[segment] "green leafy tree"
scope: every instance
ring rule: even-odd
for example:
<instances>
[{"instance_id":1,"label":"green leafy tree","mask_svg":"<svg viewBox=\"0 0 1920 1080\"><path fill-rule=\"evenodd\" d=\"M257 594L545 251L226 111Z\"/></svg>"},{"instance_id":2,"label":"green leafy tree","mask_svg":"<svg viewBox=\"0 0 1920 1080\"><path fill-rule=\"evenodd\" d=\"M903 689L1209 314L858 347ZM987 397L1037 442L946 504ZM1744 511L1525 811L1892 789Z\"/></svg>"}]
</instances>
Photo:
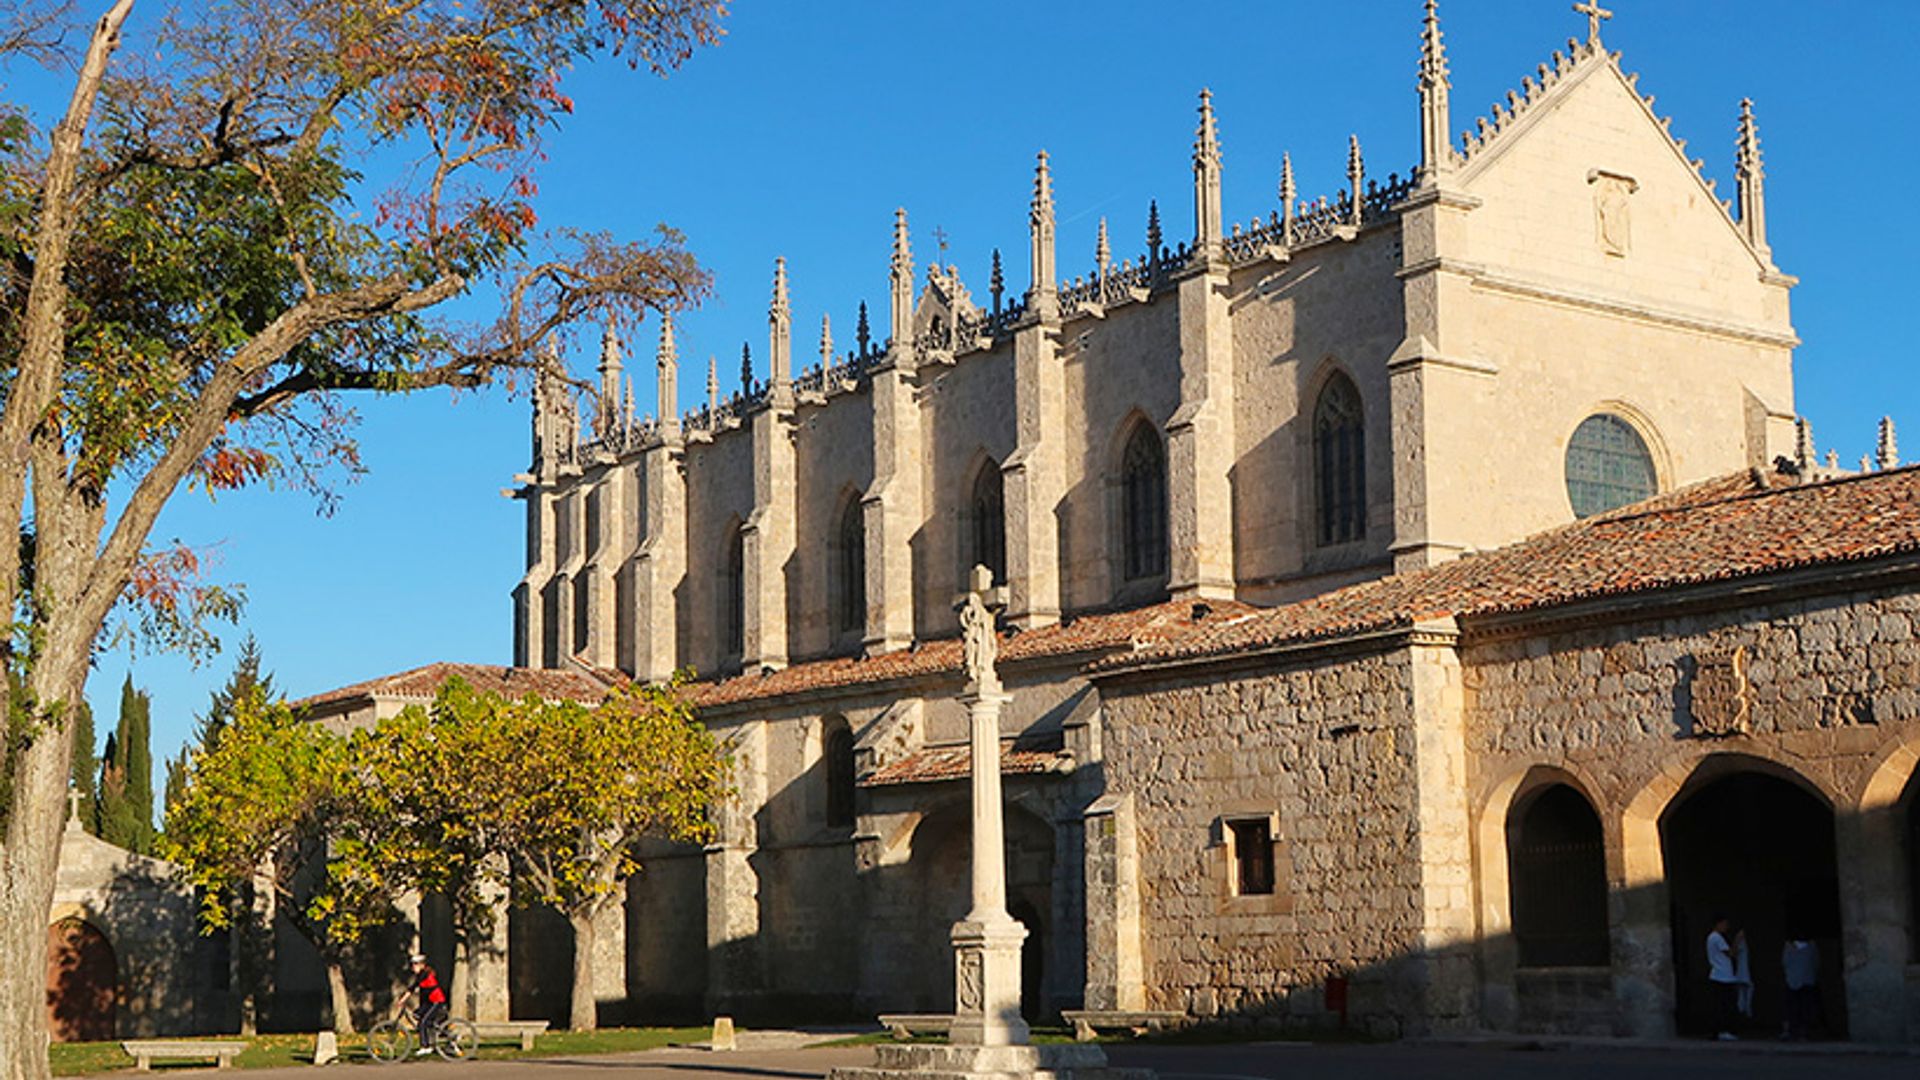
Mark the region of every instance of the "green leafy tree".
<instances>
[{"instance_id":1,"label":"green leafy tree","mask_svg":"<svg viewBox=\"0 0 1920 1080\"><path fill-rule=\"evenodd\" d=\"M363 785L363 815L335 837L336 877L343 892L363 904L408 893L439 895L449 903L456 948L450 991L457 1010L469 998L473 942L495 930L493 896L505 893L506 873L490 842L491 825L479 796L487 789L478 771L502 701L498 697L478 694L463 680L455 678L440 687L430 708L411 707L353 735L351 752Z\"/></svg>"},{"instance_id":2,"label":"green leafy tree","mask_svg":"<svg viewBox=\"0 0 1920 1080\"><path fill-rule=\"evenodd\" d=\"M476 793L490 822L491 842L512 859L518 902L551 905L567 918L575 934L570 1026L579 1031L598 1026L592 977L596 920L619 899L622 882L640 869L634 846L646 837L697 843L713 835L709 810L730 797L730 760L715 737L698 721L673 684L619 687L597 708L571 702L549 703L530 698L500 706L482 738L469 749L484 787Z\"/></svg>"},{"instance_id":3,"label":"green leafy tree","mask_svg":"<svg viewBox=\"0 0 1920 1080\"><path fill-rule=\"evenodd\" d=\"M338 887L328 840L365 818L360 799L361 785L351 765L347 739L320 725L297 720L284 703L268 702L258 693L241 701L211 747L191 759L181 797L169 808L162 854L181 866L202 897L201 920L209 930L233 926L236 895L249 885L272 891L276 909L314 946L326 965L332 1025L343 1034L353 1030L344 963L368 930L393 918L391 898L344 891Z\"/></svg>"},{"instance_id":4,"label":"green leafy tree","mask_svg":"<svg viewBox=\"0 0 1920 1080\"><path fill-rule=\"evenodd\" d=\"M99 836L106 841L142 854L153 854L154 846L152 767L150 745L150 696L133 685L130 674L123 683L118 723L107 743L100 784Z\"/></svg>"},{"instance_id":5,"label":"green leafy tree","mask_svg":"<svg viewBox=\"0 0 1920 1080\"><path fill-rule=\"evenodd\" d=\"M158 646L210 647L209 621L234 616L238 594L202 580L195 551L150 543L159 513L184 485L216 493L272 478L324 494L332 469L358 467L345 394L475 386L536 368L557 336L586 323L635 321L697 300L708 281L670 229L643 241L540 229L535 206L543 132L572 110L562 80L575 61L606 52L663 73L719 34L720 0L208 0L131 22L136 0L102 0L92 12L58 0L26 0L0 8L0 60L36 59L72 74L72 90L56 116L0 100L0 514L18 523L19 544L0 544L7 727L0 745L0 1080L46 1080L45 928L71 769L70 711L82 700L89 663L112 620ZM480 284L496 290L499 318L465 325L438 312Z\"/></svg>"}]
</instances>

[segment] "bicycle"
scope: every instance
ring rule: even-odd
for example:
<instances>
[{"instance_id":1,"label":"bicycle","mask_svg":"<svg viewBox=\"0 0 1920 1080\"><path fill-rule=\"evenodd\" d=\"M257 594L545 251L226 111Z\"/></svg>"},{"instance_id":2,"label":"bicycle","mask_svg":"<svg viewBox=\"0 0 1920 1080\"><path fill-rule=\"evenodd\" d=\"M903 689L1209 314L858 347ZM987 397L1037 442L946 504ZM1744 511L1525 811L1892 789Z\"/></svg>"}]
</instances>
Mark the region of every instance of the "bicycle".
<instances>
[{"instance_id":1,"label":"bicycle","mask_svg":"<svg viewBox=\"0 0 1920 1080\"><path fill-rule=\"evenodd\" d=\"M417 1012L407 1007L390 1018L374 1025L368 1032L367 1047L369 1055L374 1061L384 1064L394 1063L409 1057L421 1046ZM477 1030L470 1021L441 1017L432 1033L431 1046L442 1059L452 1061L462 1060L472 1055L478 1044Z\"/></svg>"}]
</instances>

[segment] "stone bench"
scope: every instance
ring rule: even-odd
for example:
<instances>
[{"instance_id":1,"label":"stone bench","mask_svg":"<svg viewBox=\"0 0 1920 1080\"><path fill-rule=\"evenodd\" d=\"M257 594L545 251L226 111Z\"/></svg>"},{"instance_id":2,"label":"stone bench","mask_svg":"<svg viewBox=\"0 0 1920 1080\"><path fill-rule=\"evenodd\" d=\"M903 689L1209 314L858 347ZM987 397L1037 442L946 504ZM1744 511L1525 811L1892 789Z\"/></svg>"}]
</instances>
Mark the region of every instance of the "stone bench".
<instances>
[{"instance_id":1,"label":"stone bench","mask_svg":"<svg viewBox=\"0 0 1920 1080\"><path fill-rule=\"evenodd\" d=\"M1061 1016L1073 1025L1076 1040L1081 1042L1094 1041L1099 1030L1127 1030L1136 1036L1182 1022L1187 1018L1185 1013L1178 1011L1124 1010L1064 1010Z\"/></svg>"},{"instance_id":2,"label":"stone bench","mask_svg":"<svg viewBox=\"0 0 1920 1080\"><path fill-rule=\"evenodd\" d=\"M490 1041L518 1041L523 1052L533 1050L535 1037L547 1031L550 1022L542 1021L476 1021L472 1022L478 1040L483 1043Z\"/></svg>"},{"instance_id":3,"label":"stone bench","mask_svg":"<svg viewBox=\"0 0 1920 1080\"><path fill-rule=\"evenodd\" d=\"M154 1059L180 1059L197 1060L215 1058L218 1068L225 1069L231 1066L232 1058L244 1051L248 1044L243 1041L166 1040L135 1040L121 1042L122 1049L136 1060L137 1071L150 1071Z\"/></svg>"},{"instance_id":4,"label":"stone bench","mask_svg":"<svg viewBox=\"0 0 1920 1080\"><path fill-rule=\"evenodd\" d=\"M948 1035L953 1022L953 1014L882 1014L877 1019L882 1026L888 1029L895 1039L906 1040L917 1034Z\"/></svg>"}]
</instances>

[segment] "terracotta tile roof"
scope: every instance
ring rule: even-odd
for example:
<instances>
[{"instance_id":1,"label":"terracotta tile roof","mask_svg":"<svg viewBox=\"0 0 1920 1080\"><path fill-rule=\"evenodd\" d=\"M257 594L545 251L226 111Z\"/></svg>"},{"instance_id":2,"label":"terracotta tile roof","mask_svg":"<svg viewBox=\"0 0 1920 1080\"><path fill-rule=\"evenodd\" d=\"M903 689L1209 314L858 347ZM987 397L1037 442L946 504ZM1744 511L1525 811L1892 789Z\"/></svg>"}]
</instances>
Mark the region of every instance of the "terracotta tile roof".
<instances>
[{"instance_id":1,"label":"terracotta tile roof","mask_svg":"<svg viewBox=\"0 0 1920 1080\"><path fill-rule=\"evenodd\" d=\"M1288 605L1209 622L1094 665L1104 670L1408 626L1420 620L1525 611L1591 599L1920 551L1920 466L1801 484L1776 474L1755 471L1715 479L1548 531L1510 545L1420 570L1362 583Z\"/></svg>"},{"instance_id":2,"label":"terracotta tile roof","mask_svg":"<svg viewBox=\"0 0 1920 1080\"><path fill-rule=\"evenodd\" d=\"M452 676L462 677L477 690L494 692L510 698L521 698L530 693L549 701L570 700L597 702L605 696L611 683L581 671L516 668L503 666L440 662L317 694L293 703L295 708L313 709L361 699L389 698L430 701L443 683Z\"/></svg>"},{"instance_id":3,"label":"terracotta tile roof","mask_svg":"<svg viewBox=\"0 0 1920 1080\"><path fill-rule=\"evenodd\" d=\"M965 778L970 775L971 749L968 745L924 749L880 768L860 780L860 787L870 787L933 782ZM1030 775L1071 770L1074 762L1072 754L1060 749L1002 749L1001 774L1006 775Z\"/></svg>"},{"instance_id":4,"label":"terracotta tile roof","mask_svg":"<svg viewBox=\"0 0 1920 1080\"><path fill-rule=\"evenodd\" d=\"M766 674L750 673L689 686L686 699L700 707L730 704L815 690L854 686L961 671L962 651L958 637L921 643L917 648L900 649L868 657L844 657L802 663ZM1080 616L1053 626L1002 636L1001 663L1102 652L1120 648L1137 648L1169 638L1195 624L1193 601L1172 601L1133 609ZM1210 611L1200 623L1238 617L1256 609L1235 600L1207 601Z\"/></svg>"}]
</instances>

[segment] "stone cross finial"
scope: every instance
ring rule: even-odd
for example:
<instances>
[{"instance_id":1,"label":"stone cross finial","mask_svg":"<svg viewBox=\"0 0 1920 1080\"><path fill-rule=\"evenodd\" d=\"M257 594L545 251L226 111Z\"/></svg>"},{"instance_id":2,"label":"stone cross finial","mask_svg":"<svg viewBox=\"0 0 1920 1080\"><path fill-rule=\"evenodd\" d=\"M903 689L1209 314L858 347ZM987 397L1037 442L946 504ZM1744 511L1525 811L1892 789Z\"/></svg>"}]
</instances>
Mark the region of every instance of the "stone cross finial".
<instances>
[{"instance_id":1,"label":"stone cross finial","mask_svg":"<svg viewBox=\"0 0 1920 1080\"><path fill-rule=\"evenodd\" d=\"M1612 18L1614 13L1610 10L1600 7L1596 0L1583 0L1583 2L1572 4L1572 11L1586 15L1589 23L1589 42L1598 44L1600 35L1600 25L1602 21Z\"/></svg>"},{"instance_id":2,"label":"stone cross finial","mask_svg":"<svg viewBox=\"0 0 1920 1080\"><path fill-rule=\"evenodd\" d=\"M1057 303L1057 281L1055 235L1056 225L1048 155L1043 149L1037 156L1029 220L1030 228L1031 279L1028 302L1038 315L1051 316Z\"/></svg>"},{"instance_id":3,"label":"stone cross finial","mask_svg":"<svg viewBox=\"0 0 1920 1080\"><path fill-rule=\"evenodd\" d=\"M81 817L82 792L76 787L70 787L69 796L70 810L66 824L68 831L79 831L83 829Z\"/></svg>"},{"instance_id":4,"label":"stone cross finial","mask_svg":"<svg viewBox=\"0 0 1920 1080\"><path fill-rule=\"evenodd\" d=\"M1217 258L1223 233L1221 195L1221 154L1210 89L1203 89L1200 94L1199 119L1193 157L1195 192L1195 257L1210 260Z\"/></svg>"},{"instance_id":5,"label":"stone cross finial","mask_svg":"<svg viewBox=\"0 0 1920 1080\"><path fill-rule=\"evenodd\" d=\"M1356 227L1361 226L1363 211L1363 198L1364 164L1359 139L1354 133L1350 138L1347 174L1350 184L1350 223Z\"/></svg>"},{"instance_id":6,"label":"stone cross finial","mask_svg":"<svg viewBox=\"0 0 1920 1080\"><path fill-rule=\"evenodd\" d=\"M1764 171L1752 100L1747 98L1741 100L1736 153L1736 178L1741 230L1752 246L1763 253L1767 251L1764 197Z\"/></svg>"},{"instance_id":7,"label":"stone cross finial","mask_svg":"<svg viewBox=\"0 0 1920 1080\"><path fill-rule=\"evenodd\" d=\"M1879 423L1877 437L1875 460L1876 467L1883 470L1899 467L1899 460L1894 423L1890 416L1883 416Z\"/></svg>"},{"instance_id":8,"label":"stone cross finial","mask_svg":"<svg viewBox=\"0 0 1920 1080\"><path fill-rule=\"evenodd\" d=\"M1455 161L1455 153L1449 141L1450 113L1449 97L1450 87L1449 70L1437 13L1437 0L1427 0L1423 29L1418 81L1421 103L1422 126L1420 177L1422 183L1430 182L1441 173L1450 171Z\"/></svg>"}]
</instances>

